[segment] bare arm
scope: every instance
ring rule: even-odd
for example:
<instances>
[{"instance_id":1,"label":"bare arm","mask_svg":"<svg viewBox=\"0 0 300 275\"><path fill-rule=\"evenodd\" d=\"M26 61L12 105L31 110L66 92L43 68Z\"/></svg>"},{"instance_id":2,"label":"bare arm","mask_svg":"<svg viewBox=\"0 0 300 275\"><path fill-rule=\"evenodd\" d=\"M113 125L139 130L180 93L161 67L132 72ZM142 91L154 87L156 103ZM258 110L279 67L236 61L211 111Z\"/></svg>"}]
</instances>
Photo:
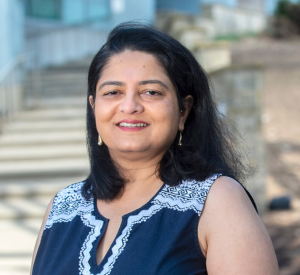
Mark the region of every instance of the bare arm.
<instances>
[{"instance_id":1,"label":"bare arm","mask_svg":"<svg viewBox=\"0 0 300 275\"><path fill-rule=\"evenodd\" d=\"M239 183L230 178L222 176L216 180L211 189L207 198L203 212L199 221L198 232L199 242L203 252L207 259L207 270L209 275L241 275L275 275L279 274L278 265L273 246L267 231L256 212L253 206L245 192Z\"/></svg>"},{"instance_id":2,"label":"bare arm","mask_svg":"<svg viewBox=\"0 0 300 275\"><path fill-rule=\"evenodd\" d=\"M41 239L45 225L49 216L49 214L51 210L54 198L50 201L50 202L47 208L42 224L40 229L39 232L35 245L33 255L31 267L31 271L30 274L32 274L33 265L35 260L36 255L40 244Z\"/></svg>"}]
</instances>

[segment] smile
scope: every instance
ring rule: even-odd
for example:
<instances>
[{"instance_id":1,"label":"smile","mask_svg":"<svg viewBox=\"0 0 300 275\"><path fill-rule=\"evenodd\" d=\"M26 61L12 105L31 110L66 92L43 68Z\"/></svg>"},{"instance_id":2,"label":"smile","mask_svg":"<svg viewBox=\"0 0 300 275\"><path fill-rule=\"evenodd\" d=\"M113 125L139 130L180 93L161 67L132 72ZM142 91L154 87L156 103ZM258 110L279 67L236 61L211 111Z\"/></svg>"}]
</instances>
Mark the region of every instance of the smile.
<instances>
[{"instance_id":1,"label":"smile","mask_svg":"<svg viewBox=\"0 0 300 275\"><path fill-rule=\"evenodd\" d=\"M122 122L118 124L118 126L123 127L133 127L131 128L136 127L145 127L149 124L141 123L132 124L130 123Z\"/></svg>"}]
</instances>

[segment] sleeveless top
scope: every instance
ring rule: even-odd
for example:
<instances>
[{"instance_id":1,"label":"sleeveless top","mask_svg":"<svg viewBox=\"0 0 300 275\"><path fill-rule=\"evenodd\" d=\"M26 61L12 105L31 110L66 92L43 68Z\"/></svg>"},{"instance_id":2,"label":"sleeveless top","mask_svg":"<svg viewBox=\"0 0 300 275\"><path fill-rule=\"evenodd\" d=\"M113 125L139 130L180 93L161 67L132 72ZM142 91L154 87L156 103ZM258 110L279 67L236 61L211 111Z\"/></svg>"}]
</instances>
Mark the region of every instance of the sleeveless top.
<instances>
[{"instance_id":1,"label":"sleeveless top","mask_svg":"<svg viewBox=\"0 0 300 275\"><path fill-rule=\"evenodd\" d=\"M45 226L33 268L33 275L74 275L78 274L117 275L198 275L207 274L206 267L206 260L200 249L198 238L198 224L205 200L212 184L221 175L215 174L202 182L186 181L174 187L164 184L152 199L138 209L123 216L119 230L110 248L101 263L97 266L96 253L98 244L106 230L109 220L103 217L97 210L96 199L92 198L87 200L80 194L84 182L76 183L60 191L55 197L52 208Z\"/></svg>"}]
</instances>

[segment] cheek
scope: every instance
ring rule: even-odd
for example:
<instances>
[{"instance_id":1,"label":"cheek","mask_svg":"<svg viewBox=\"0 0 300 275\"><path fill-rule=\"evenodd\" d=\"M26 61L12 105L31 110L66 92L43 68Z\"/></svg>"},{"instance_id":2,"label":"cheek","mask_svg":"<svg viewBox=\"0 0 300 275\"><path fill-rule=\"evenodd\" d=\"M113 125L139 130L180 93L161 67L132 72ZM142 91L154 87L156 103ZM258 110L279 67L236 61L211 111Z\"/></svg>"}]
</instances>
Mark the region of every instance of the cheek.
<instances>
[{"instance_id":1,"label":"cheek","mask_svg":"<svg viewBox=\"0 0 300 275\"><path fill-rule=\"evenodd\" d=\"M96 122L98 118L100 120L105 120L108 115L114 110L114 106L113 106L112 102L109 102L99 99L96 96L95 105L95 112Z\"/></svg>"},{"instance_id":2,"label":"cheek","mask_svg":"<svg viewBox=\"0 0 300 275\"><path fill-rule=\"evenodd\" d=\"M114 107L109 104L106 103L100 100L95 99L95 115L96 127L98 132L104 134L105 130L107 129L107 130L114 112Z\"/></svg>"},{"instance_id":3,"label":"cheek","mask_svg":"<svg viewBox=\"0 0 300 275\"><path fill-rule=\"evenodd\" d=\"M166 101L165 103L160 106L156 109L156 114L160 116L160 120L162 124L166 131L167 130L176 133L178 130L179 120L178 107L171 101Z\"/></svg>"}]
</instances>

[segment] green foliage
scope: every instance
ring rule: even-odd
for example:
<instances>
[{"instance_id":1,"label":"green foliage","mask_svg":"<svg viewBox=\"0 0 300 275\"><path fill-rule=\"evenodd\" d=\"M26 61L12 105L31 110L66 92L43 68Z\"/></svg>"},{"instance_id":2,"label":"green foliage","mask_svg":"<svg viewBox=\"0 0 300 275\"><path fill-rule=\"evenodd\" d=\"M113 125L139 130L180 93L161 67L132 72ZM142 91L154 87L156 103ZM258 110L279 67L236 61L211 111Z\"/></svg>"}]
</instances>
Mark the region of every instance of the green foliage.
<instances>
[{"instance_id":1,"label":"green foliage","mask_svg":"<svg viewBox=\"0 0 300 275\"><path fill-rule=\"evenodd\" d=\"M258 34L251 32L245 32L247 33L239 34L234 34L234 33L223 35L216 36L214 40L219 41L231 41L233 42L238 41L244 38L250 37L254 37Z\"/></svg>"},{"instance_id":2,"label":"green foliage","mask_svg":"<svg viewBox=\"0 0 300 275\"><path fill-rule=\"evenodd\" d=\"M278 2L275 12L275 17L273 23L274 32L274 36L281 38L287 37L295 35L300 35L300 1L296 2L298 3L293 3L287 0L282 0Z\"/></svg>"},{"instance_id":3,"label":"green foliage","mask_svg":"<svg viewBox=\"0 0 300 275\"><path fill-rule=\"evenodd\" d=\"M277 6L275 10L275 16L284 16L288 17L288 12L290 5L291 7L291 2L287 0L280 0L277 4Z\"/></svg>"}]
</instances>

